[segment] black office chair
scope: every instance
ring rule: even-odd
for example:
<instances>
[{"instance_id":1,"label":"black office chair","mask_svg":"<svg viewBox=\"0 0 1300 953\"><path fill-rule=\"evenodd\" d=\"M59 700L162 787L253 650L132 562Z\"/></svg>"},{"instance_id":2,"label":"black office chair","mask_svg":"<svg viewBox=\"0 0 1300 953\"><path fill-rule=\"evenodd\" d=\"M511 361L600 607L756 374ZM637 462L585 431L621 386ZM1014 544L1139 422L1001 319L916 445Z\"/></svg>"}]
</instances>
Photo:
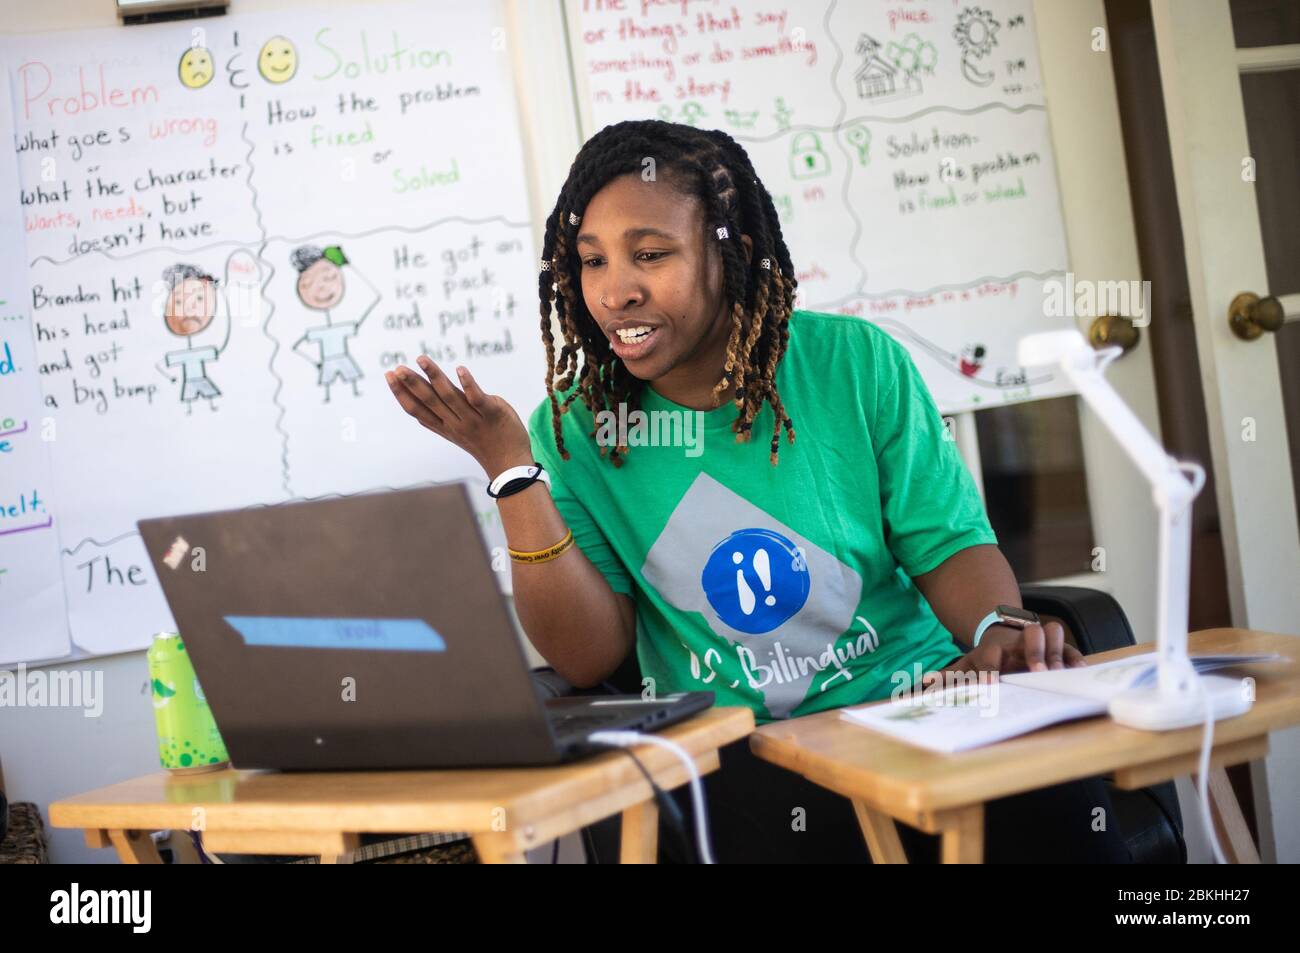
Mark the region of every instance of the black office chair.
<instances>
[{"instance_id":1,"label":"black office chair","mask_svg":"<svg viewBox=\"0 0 1300 953\"><path fill-rule=\"evenodd\" d=\"M1134 634L1119 604L1107 593L1081 587L1025 585L1020 588L1024 607L1040 614L1061 620L1069 639L1085 656L1135 644ZM1172 781L1130 791L1108 785L1118 825L1135 864L1186 864L1187 854L1175 786ZM640 694L642 678L634 651L602 685L588 689L576 689L549 667L533 670L533 679L542 697L619 693ZM584 848L590 863L617 863L619 848L620 819L617 815L583 829Z\"/></svg>"}]
</instances>

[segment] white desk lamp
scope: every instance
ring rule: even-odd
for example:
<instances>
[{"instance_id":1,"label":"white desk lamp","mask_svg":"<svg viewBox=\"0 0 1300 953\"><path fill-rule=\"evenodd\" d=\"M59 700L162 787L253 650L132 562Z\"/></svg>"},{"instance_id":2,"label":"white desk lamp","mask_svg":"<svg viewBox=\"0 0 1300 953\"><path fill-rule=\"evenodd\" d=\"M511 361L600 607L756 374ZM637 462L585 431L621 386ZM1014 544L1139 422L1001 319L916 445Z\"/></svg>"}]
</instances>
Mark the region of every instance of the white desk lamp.
<instances>
[{"instance_id":1,"label":"white desk lamp","mask_svg":"<svg viewBox=\"0 0 1300 953\"><path fill-rule=\"evenodd\" d=\"M1095 351L1077 329L1032 334L1019 341L1018 360L1022 366L1057 365L1153 485L1153 496L1159 515L1158 611L1157 620L1158 682L1153 686L1133 689L1111 700L1108 710L1116 722L1146 730L1169 730L1205 723L1209 712L1215 720L1239 715L1250 709L1252 702L1238 679L1221 676L1199 676L1191 665L1187 652L1191 518L1193 501L1205 483L1205 472L1199 464L1177 461L1165 451L1103 376L1104 368L1123 352L1118 346Z\"/></svg>"}]
</instances>

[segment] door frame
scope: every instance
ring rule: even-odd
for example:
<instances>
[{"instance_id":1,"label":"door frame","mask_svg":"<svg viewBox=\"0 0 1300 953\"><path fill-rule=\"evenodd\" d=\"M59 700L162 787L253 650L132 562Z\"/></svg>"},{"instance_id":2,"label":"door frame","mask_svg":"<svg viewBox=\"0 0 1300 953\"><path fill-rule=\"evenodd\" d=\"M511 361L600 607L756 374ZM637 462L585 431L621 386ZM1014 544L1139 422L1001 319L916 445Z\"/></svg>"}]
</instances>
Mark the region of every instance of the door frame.
<instances>
[{"instance_id":1,"label":"door frame","mask_svg":"<svg viewBox=\"0 0 1300 953\"><path fill-rule=\"evenodd\" d=\"M1277 585L1279 579L1300 579L1300 530L1290 481L1283 492L1272 492L1272 474L1290 474L1287 432L1274 338L1268 334L1252 342L1241 341L1228 329L1228 304L1239 291L1268 292L1255 188L1242 174L1242 164L1250 153L1228 0L1206 0L1193 4L1153 0L1152 10L1190 288L1225 551L1232 619L1235 626L1278 632L1294 629L1300 601L1295 589ZM1254 419L1256 440L1243 439L1244 420Z\"/></svg>"},{"instance_id":2,"label":"door frame","mask_svg":"<svg viewBox=\"0 0 1300 953\"><path fill-rule=\"evenodd\" d=\"M1150 0L1187 267L1226 565L1229 600L1235 627L1294 634L1300 606L1300 541L1276 348L1271 334L1249 343L1234 337L1227 324L1228 304L1238 292L1269 293L1255 186L1243 173L1243 161L1250 156L1240 72L1267 68L1300 68L1300 48L1237 50L1228 0L1203 0L1197 3ZM1300 783L1300 727L1273 734L1269 758L1250 765L1262 858L1266 862L1300 862L1300 805L1293 796ZM1247 418L1253 418L1256 440L1243 439Z\"/></svg>"}]
</instances>

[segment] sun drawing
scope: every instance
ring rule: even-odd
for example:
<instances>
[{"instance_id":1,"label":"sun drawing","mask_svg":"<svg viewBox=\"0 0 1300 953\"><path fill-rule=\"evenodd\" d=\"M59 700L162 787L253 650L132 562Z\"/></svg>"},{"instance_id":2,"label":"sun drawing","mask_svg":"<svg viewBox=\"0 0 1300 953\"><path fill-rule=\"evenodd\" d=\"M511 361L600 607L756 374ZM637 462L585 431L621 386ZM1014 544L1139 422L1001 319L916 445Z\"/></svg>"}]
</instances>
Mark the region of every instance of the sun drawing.
<instances>
[{"instance_id":1,"label":"sun drawing","mask_svg":"<svg viewBox=\"0 0 1300 953\"><path fill-rule=\"evenodd\" d=\"M997 42L996 35L1000 25L991 12L977 7L972 7L961 10L953 35L961 52L961 67L963 76L971 83L982 86L991 83L995 75L991 72L979 69L975 62L988 56Z\"/></svg>"},{"instance_id":2,"label":"sun drawing","mask_svg":"<svg viewBox=\"0 0 1300 953\"><path fill-rule=\"evenodd\" d=\"M958 22L953 34L963 52L981 58L989 54L997 42L996 35L1000 25L993 17L991 12L977 7L963 9L958 18Z\"/></svg>"}]
</instances>

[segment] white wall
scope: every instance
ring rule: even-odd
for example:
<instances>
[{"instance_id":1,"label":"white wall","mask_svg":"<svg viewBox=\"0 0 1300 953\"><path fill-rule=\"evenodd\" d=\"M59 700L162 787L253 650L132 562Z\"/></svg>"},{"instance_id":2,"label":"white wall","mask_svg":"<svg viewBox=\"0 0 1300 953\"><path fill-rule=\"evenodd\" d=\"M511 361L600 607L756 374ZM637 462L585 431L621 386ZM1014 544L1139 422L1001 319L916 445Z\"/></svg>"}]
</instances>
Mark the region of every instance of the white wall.
<instances>
[{"instance_id":1,"label":"white wall","mask_svg":"<svg viewBox=\"0 0 1300 953\"><path fill-rule=\"evenodd\" d=\"M12 801L32 801L39 805L48 825L48 805L52 802L94 788L159 770L153 712L144 652L137 652L28 671L62 670L89 673L92 679L102 678L101 715L87 718L81 708L7 708L0 712L0 761L3 765L7 797ZM114 851L88 849L80 831L49 829L51 860L57 863L112 863L116 858Z\"/></svg>"}]
</instances>

